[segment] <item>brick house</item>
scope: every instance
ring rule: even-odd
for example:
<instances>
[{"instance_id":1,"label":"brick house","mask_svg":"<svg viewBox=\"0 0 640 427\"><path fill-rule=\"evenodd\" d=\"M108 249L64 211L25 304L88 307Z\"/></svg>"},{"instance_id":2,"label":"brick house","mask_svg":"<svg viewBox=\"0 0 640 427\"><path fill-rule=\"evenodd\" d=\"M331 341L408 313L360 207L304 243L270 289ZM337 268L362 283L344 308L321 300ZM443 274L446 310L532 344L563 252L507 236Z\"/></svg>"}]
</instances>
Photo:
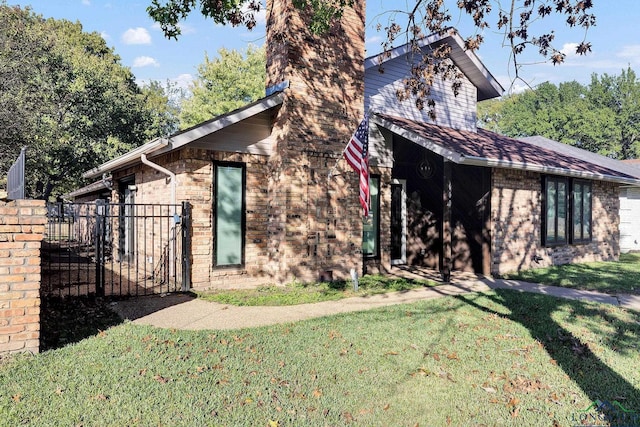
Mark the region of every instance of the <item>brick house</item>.
<instances>
[{"instance_id":1,"label":"brick house","mask_svg":"<svg viewBox=\"0 0 640 427\"><path fill-rule=\"evenodd\" d=\"M463 74L459 94L455 97L449 83L433 83L438 110L435 122L409 102L399 102L394 94L410 67L410 49L401 46L384 57L364 55L364 1L359 1L323 36L310 35L303 14L292 7L290 0L267 0L267 95L258 101L165 138L157 139L85 173L87 179L112 175L112 201L143 203L179 203L187 200L192 206L192 284L196 288L249 286L262 283L348 278L352 268L360 274L412 267L433 268L447 273L451 269L491 274L567 262L617 259L619 252L618 186L640 181L612 166L608 166L476 128L476 102L499 96L503 90L474 53L465 51L461 37L454 31L424 38L423 50L446 42L451 48L450 57ZM370 115L371 218L363 223L358 198L358 177L340 156L366 110ZM337 163L337 173L328 174Z\"/></svg>"}]
</instances>

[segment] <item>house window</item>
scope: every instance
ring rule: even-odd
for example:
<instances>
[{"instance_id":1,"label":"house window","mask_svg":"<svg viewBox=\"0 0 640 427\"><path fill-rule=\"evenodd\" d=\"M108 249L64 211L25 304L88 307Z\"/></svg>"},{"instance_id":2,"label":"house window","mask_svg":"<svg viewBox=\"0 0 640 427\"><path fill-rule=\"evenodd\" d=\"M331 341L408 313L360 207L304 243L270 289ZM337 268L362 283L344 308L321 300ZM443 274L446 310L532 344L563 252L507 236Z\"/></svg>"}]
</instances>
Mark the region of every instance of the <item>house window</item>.
<instances>
[{"instance_id":1,"label":"house window","mask_svg":"<svg viewBox=\"0 0 640 427\"><path fill-rule=\"evenodd\" d=\"M245 195L245 165L235 163L216 163L214 167L215 194L214 199L215 232L214 237L214 263L216 267L239 266L243 264L244 233L245 211L244 207Z\"/></svg>"},{"instance_id":2,"label":"house window","mask_svg":"<svg viewBox=\"0 0 640 427\"><path fill-rule=\"evenodd\" d=\"M592 186L590 182L576 179L570 181L566 178L549 176L544 178L544 210L543 241L545 245L550 246L571 243L580 243L592 241ZM567 228L570 223L570 230Z\"/></svg>"},{"instance_id":3,"label":"house window","mask_svg":"<svg viewBox=\"0 0 640 427\"><path fill-rule=\"evenodd\" d=\"M544 194L544 208L545 210L543 232L543 241L545 245L550 246L567 243L567 215L568 211L567 207L568 203L568 181L565 177L545 177Z\"/></svg>"},{"instance_id":4,"label":"house window","mask_svg":"<svg viewBox=\"0 0 640 427\"><path fill-rule=\"evenodd\" d=\"M369 217L364 220L363 229L363 244L362 242L363 254L365 257L372 258L379 257L379 234L380 192L380 176L370 176L369 180L370 194L370 204Z\"/></svg>"},{"instance_id":5,"label":"house window","mask_svg":"<svg viewBox=\"0 0 640 427\"><path fill-rule=\"evenodd\" d=\"M571 214L572 218L572 242L578 243L591 241L592 235L592 187L590 182L578 180L572 181L572 210Z\"/></svg>"}]
</instances>

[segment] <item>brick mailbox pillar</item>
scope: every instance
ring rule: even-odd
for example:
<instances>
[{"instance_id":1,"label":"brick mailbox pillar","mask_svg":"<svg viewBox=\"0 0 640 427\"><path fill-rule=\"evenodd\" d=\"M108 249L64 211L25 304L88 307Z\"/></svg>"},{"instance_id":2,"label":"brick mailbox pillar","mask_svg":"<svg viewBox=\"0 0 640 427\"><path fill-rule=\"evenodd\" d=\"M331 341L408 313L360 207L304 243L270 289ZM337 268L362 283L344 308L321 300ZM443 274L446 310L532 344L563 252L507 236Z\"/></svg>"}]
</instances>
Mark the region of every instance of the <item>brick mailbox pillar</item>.
<instances>
[{"instance_id":1,"label":"brick mailbox pillar","mask_svg":"<svg viewBox=\"0 0 640 427\"><path fill-rule=\"evenodd\" d=\"M41 270L41 247L44 236L47 219L45 202L40 200L18 200L7 203L0 202L0 354L19 352L38 352L40 335L40 292Z\"/></svg>"}]
</instances>

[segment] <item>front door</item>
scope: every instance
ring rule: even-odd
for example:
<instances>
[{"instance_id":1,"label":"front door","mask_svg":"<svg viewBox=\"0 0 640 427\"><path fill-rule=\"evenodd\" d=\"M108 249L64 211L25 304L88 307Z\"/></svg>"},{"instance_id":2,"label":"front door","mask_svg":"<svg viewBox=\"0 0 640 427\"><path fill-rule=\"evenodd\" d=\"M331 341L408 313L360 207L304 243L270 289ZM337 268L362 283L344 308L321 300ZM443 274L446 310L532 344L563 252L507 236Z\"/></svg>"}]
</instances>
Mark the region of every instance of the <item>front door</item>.
<instances>
[{"instance_id":1,"label":"front door","mask_svg":"<svg viewBox=\"0 0 640 427\"><path fill-rule=\"evenodd\" d=\"M390 229L391 233L391 264L394 265L406 264L406 231L407 223L406 200L406 180L394 179L391 185L391 225Z\"/></svg>"}]
</instances>

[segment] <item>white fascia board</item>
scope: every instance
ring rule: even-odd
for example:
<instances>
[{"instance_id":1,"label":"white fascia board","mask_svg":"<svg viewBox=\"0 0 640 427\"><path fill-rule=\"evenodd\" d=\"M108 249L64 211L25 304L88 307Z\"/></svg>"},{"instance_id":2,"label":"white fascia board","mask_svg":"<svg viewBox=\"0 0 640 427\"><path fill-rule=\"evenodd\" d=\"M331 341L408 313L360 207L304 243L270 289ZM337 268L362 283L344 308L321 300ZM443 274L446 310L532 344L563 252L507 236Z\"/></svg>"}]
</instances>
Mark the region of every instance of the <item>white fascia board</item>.
<instances>
[{"instance_id":1,"label":"white fascia board","mask_svg":"<svg viewBox=\"0 0 640 427\"><path fill-rule=\"evenodd\" d=\"M412 47L408 43L392 49L388 53L388 55L382 55L382 53L376 54L365 59L365 70L374 67L376 67L384 63L407 54L411 52ZM437 42L449 36L449 34L442 36L437 34L433 34L417 41L419 47L422 48Z\"/></svg>"},{"instance_id":2,"label":"white fascia board","mask_svg":"<svg viewBox=\"0 0 640 427\"><path fill-rule=\"evenodd\" d=\"M184 131L179 132L167 138L157 138L135 149L86 172L81 175L85 178L94 178L140 160L142 154L148 155L152 154L157 155L172 151L198 139L232 125L267 110L283 103L284 94L279 92L247 106L198 125Z\"/></svg>"},{"instance_id":3,"label":"white fascia board","mask_svg":"<svg viewBox=\"0 0 640 427\"><path fill-rule=\"evenodd\" d=\"M227 114L218 117L210 121L201 124L176 134L170 138L170 150L179 148L184 145L206 136L256 115L283 103L284 95L281 91L255 103ZM162 150L159 154L169 150Z\"/></svg>"},{"instance_id":4,"label":"white fascia board","mask_svg":"<svg viewBox=\"0 0 640 427\"><path fill-rule=\"evenodd\" d=\"M459 153L445 148L431 141L392 123L376 115L371 118L371 122L381 126L386 129L415 143L455 163L459 163L463 160L463 156Z\"/></svg>"},{"instance_id":5,"label":"white fascia board","mask_svg":"<svg viewBox=\"0 0 640 427\"><path fill-rule=\"evenodd\" d=\"M125 165L128 163L140 158L142 154L148 154L168 145L170 141L166 138L157 138L121 156L106 162L82 174L83 178L94 178Z\"/></svg>"},{"instance_id":6,"label":"white fascia board","mask_svg":"<svg viewBox=\"0 0 640 427\"><path fill-rule=\"evenodd\" d=\"M490 159L479 157L461 155L460 164L478 166L499 168L520 170L578 178L612 182L620 184L635 185L640 185L640 180L632 178L627 178L584 171L572 170L556 167L505 160Z\"/></svg>"},{"instance_id":7,"label":"white fascia board","mask_svg":"<svg viewBox=\"0 0 640 427\"><path fill-rule=\"evenodd\" d=\"M466 49L464 41L455 29L448 29L444 35L433 34L417 41L418 48L421 48L442 42L448 43L452 49L463 53L473 65L474 69L464 68L460 67L461 71L470 79L476 73L480 73L487 81L493 90L493 93L490 93L482 99L488 99L500 96L504 93L504 89L485 66L474 52ZM365 59L365 70L382 65L386 62L410 53L412 49L408 43L388 51L388 55L377 54Z\"/></svg>"}]
</instances>

